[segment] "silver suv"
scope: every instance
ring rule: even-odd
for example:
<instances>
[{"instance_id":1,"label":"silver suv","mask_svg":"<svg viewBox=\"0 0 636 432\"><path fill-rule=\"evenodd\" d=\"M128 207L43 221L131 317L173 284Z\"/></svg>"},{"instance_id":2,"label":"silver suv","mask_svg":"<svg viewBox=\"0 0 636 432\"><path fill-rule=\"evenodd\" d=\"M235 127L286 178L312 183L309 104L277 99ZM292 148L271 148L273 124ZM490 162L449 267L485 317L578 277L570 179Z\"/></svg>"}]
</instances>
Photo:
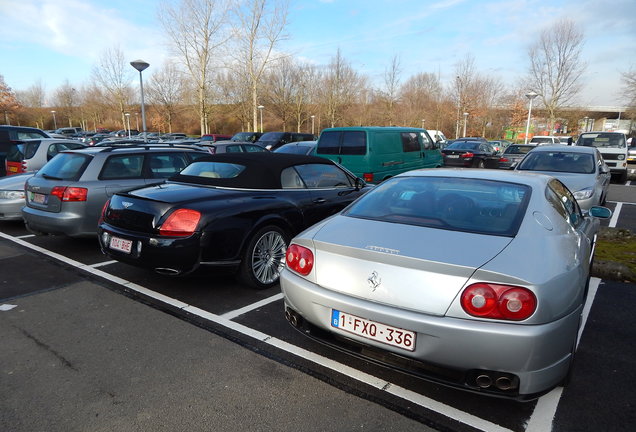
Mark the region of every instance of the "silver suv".
<instances>
[{"instance_id":1,"label":"silver suv","mask_svg":"<svg viewBox=\"0 0 636 432\"><path fill-rule=\"evenodd\" d=\"M95 236L101 210L110 197L116 193L159 183L179 172L192 161L209 153L202 149L189 146L143 145L129 145L121 147L95 147L61 152L50 161L25 183L26 205L22 210L22 215L29 230L36 234L60 234L75 237Z\"/></svg>"}]
</instances>

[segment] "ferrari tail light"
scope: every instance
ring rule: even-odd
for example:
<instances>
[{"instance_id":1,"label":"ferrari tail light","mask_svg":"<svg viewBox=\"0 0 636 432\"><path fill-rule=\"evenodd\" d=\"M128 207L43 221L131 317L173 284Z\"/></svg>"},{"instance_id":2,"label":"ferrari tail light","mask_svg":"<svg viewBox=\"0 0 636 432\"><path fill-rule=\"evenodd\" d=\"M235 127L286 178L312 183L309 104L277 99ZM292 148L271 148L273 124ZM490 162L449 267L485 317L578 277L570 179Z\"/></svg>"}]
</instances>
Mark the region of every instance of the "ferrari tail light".
<instances>
[{"instance_id":1,"label":"ferrari tail light","mask_svg":"<svg viewBox=\"0 0 636 432\"><path fill-rule=\"evenodd\" d=\"M286 263L288 268L304 276L308 275L313 268L314 260L314 256L310 249L295 244L291 244L287 249L286 254Z\"/></svg>"},{"instance_id":2,"label":"ferrari tail light","mask_svg":"<svg viewBox=\"0 0 636 432\"><path fill-rule=\"evenodd\" d=\"M474 157L474 153L470 152L467 152L462 154L461 153L460 158L470 158Z\"/></svg>"},{"instance_id":3,"label":"ferrari tail light","mask_svg":"<svg viewBox=\"0 0 636 432\"><path fill-rule=\"evenodd\" d=\"M529 289L521 287L486 283L477 283L469 286L464 290L461 296L461 305L465 312L473 316L487 318L520 321L529 317L536 311L537 301L535 295Z\"/></svg>"},{"instance_id":4,"label":"ferrari tail light","mask_svg":"<svg viewBox=\"0 0 636 432\"><path fill-rule=\"evenodd\" d=\"M195 231L202 214L198 211L189 209L178 209L173 212L161 226L159 230L160 235L167 236L183 237L192 235Z\"/></svg>"},{"instance_id":5,"label":"ferrari tail light","mask_svg":"<svg viewBox=\"0 0 636 432\"><path fill-rule=\"evenodd\" d=\"M72 202L87 201L88 188L72 187L56 186L50 191L50 195L58 197L61 201L68 202Z\"/></svg>"},{"instance_id":6,"label":"ferrari tail light","mask_svg":"<svg viewBox=\"0 0 636 432\"><path fill-rule=\"evenodd\" d=\"M373 182L373 177L374 179L373 173L364 173L363 176L363 180L368 183L369 183Z\"/></svg>"}]
</instances>

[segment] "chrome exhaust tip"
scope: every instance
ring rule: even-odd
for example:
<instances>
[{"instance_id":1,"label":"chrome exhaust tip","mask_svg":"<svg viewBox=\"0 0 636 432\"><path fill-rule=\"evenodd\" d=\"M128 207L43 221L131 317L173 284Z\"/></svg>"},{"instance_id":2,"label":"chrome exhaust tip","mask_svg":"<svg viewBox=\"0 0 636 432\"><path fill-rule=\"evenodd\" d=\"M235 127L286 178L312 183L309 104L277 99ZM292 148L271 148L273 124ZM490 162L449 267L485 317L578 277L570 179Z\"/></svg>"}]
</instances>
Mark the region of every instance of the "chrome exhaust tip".
<instances>
[{"instance_id":1,"label":"chrome exhaust tip","mask_svg":"<svg viewBox=\"0 0 636 432\"><path fill-rule=\"evenodd\" d=\"M492 384L492 380L490 376L486 375L478 375L476 379L476 384L481 388L487 388L491 386Z\"/></svg>"},{"instance_id":2,"label":"chrome exhaust tip","mask_svg":"<svg viewBox=\"0 0 636 432\"><path fill-rule=\"evenodd\" d=\"M290 324L296 328L298 328L301 326L302 320L298 313L289 308L286 308L285 313L285 317L286 319Z\"/></svg>"},{"instance_id":3,"label":"chrome exhaust tip","mask_svg":"<svg viewBox=\"0 0 636 432\"><path fill-rule=\"evenodd\" d=\"M503 390L509 390L514 387L513 386L513 382L510 377L503 376L498 378L495 382L495 385L498 389Z\"/></svg>"},{"instance_id":4,"label":"chrome exhaust tip","mask_svg":"<svg viewBox=\"0 0 636 432\"><path fill-rule=\"evenodd\" d=\"M170 268L155 268L154 271L158 273L163 275L174 276L179 275L181 272L178 270Z\"/></svg>"}]
</instances>

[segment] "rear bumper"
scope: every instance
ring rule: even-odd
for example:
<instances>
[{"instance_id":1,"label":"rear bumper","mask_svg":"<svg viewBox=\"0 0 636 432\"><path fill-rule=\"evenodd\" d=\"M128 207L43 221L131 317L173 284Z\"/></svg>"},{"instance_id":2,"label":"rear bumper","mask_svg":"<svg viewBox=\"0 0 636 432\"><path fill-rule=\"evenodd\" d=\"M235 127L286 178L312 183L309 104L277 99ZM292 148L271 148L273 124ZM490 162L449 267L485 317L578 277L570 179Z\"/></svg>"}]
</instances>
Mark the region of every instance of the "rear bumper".
<instances>
[{"instance_id":1,"label":"rear bumper","mask_svg":"<svg viewBox=\"0 0 636 432\"><path fill-rule=\"evenodd\" d=\"M24 206L22 209L22 217L24 218L27 228L33 232L45 234L61 235L65 235L73 237L86 237L95 236L97 226L97 220L91 220L85 216L80 214L68 212L63 212L55 213Z\"/></svg>"},{"instance_id":2,"label":"rear bumper","mask_svg":"<svg viewBox=\"0 0 636 432\"><path fill-rule=\"evenodd\" d=\"M136 266L151 269L166 274L175 275L186 274L196 269L200 264L200 246L199 235L195 234L189 237L155 237L138 234L116 228L104 223L98 227L98 240L103 253L119 261ZM110 248L110 240L112 236L132 242L131 253L126 253Z\"/></svg>"},{"instance_id":3,"label":"rear bumper","mask_svg":"<svg viewBox=\"0 0 636 432\"><path fill-rule=\"evenodd\" d=\"M0 200L0 221L22 220L22 214L21 210L25 203L24 199L8 199L4 200Z\"/></svg>"},{"instance_id":4,"label":"rear bumper","mask_svg":"<svg viewBox=\"0 0 636 432\"><path fill-rule=\"evenodd\" d=\"M529 399L548 391L560 383L567 373L571 359L571 352L578 331L580 308L562 319L542 325L524 325L427 315L379 304L329 291L306 280L285 269L281 275L280 282L287 307L300 316L300 327L307 335L361 357L402 371L466 390L515 399ZM335 329L330 325L332 308L374 321L416 332L416 346L413 353ZM492 387L485 388L478 386L475 379L485 371L497 375L511 377L517 388L505 391Z\"/></svg>"}]
</instances>

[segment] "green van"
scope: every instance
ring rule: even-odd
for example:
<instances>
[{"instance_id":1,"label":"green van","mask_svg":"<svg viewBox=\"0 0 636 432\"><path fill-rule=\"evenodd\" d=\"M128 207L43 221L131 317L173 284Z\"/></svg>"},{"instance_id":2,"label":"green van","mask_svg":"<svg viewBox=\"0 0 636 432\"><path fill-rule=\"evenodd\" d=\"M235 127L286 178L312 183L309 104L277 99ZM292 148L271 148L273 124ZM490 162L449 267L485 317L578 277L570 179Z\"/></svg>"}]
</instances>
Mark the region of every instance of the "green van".
<instances>
[{"instance_id":1,"label":"green van","mask_svg":"<svg viewBox=\"0 0 636 432\"><path fill-rule=\"evenodd\" d=\"M400 173L419 168L434 168L443 166L443 158L438 143L434 142L426 131L420 128L396 127L341 127L324 129L318 139L315 151L315 155L327 158L339 163L369 183L378 183Z\"/></svg>"}]
</instances>

